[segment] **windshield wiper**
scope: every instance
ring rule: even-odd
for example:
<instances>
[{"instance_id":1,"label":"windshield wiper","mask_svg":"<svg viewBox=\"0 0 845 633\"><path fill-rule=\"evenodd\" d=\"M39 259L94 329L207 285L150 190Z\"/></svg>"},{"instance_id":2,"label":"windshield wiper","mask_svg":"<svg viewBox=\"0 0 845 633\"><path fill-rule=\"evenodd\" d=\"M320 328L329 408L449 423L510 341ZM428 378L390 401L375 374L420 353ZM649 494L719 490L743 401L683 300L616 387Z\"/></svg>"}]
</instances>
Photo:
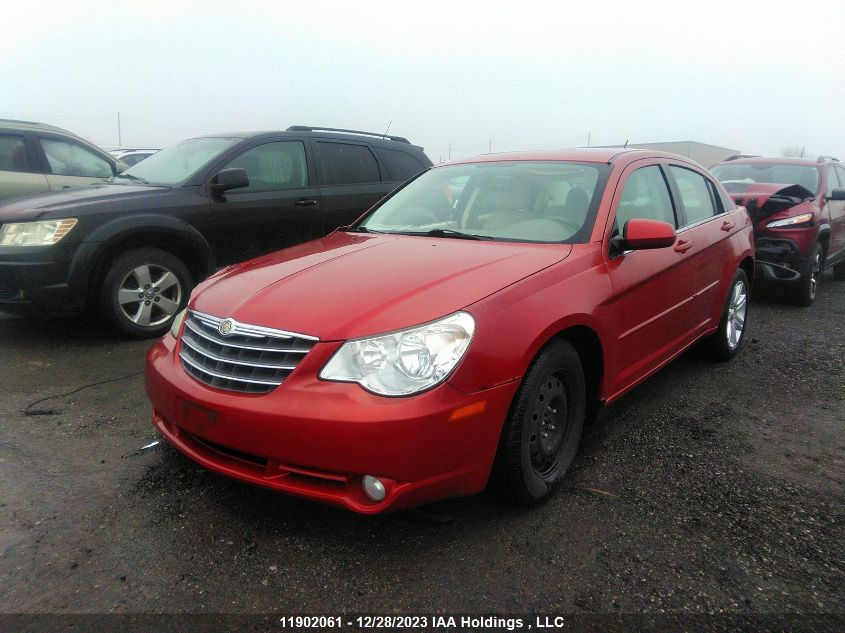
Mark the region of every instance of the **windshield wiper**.
<instances>
[{"instance_id":1,"label":"windshield wiper","mask_svg":"<svg viewBox=\"0 0 845 633\"><path fill-rule=\"evenodd\" d=\"M359 226L354 228L350 227L345 227L340 230L347 232L355 232L375 234L381 234L385 231L379 231L367 228L366 226Z\"/></svg>"},{"instance_id":2,"label":"windshield wiper","mask_svg":"<svg viewBox=\"0 0 845 633\"><path fill-rule=\"evenodd\" d=\"M147 185L149 184L149 181L131 174L123 173L117 175L113 178L126 178L131 180L134 182L138 182Z\"/></svg>"},{"instance_id":3,"label":"windshield wiper","mask_svg":"<svg viewBox=\"0 0 845 633\"><path fill-rule=\"evenodd\" d=\"M489 240L493 239L492 237L466 233L450 229L436 228L423 233L417 233L429 237L439 237L459 239L478 240Z\"/></svg>"}]
</instances>

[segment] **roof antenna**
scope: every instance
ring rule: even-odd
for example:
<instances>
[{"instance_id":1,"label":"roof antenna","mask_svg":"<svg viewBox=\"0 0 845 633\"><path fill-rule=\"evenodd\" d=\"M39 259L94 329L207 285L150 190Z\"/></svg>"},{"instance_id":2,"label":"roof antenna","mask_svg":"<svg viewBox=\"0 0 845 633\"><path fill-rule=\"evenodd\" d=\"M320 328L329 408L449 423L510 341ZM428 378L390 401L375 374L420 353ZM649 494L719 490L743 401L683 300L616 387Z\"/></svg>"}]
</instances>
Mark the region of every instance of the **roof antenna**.
<instances>
[{"instance_id":1,"label":"roof antenna","mask_svg":"<svg viewBox=\"0 0 845 633\"><path fill-rule=\"evenodd\" d=\"M623 148L627 148L628 142L630 142L626 139L625 143L623 147Z\"/></svg>"},{"instance_id":2,"label":"roof antenna","mask_svg":"<svg viewBox=\"0 0 845 633\"><path fill-rule=\"evenodd\" d=\"M800 157L803 158L804 156L805 151L806 147L802 147L802 149Z\"/></svg>"},{"instance_id":3,"label":"roof antenna","mask_svg":"<svg viewBox=\"0 0 845 633\"><path fill-rule=\"evenodd\" d=\"M383 135L383 139L387 137L387 134L392 124L392 121L393 120L389 121L388 125Z\"/></svg>"}]
</instances>

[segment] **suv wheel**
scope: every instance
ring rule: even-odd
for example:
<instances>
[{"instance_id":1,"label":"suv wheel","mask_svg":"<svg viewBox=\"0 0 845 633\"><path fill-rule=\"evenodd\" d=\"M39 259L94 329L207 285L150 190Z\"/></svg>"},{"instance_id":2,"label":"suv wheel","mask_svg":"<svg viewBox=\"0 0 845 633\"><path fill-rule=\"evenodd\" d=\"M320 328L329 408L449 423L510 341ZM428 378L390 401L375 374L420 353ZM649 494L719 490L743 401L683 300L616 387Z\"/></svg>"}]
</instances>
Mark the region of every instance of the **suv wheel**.
<instances>
[{"instance_id":1,"label":"suv wheel","mask_svg":"<svg viewBox=\"0 0 845 633\"><path fill-rule=\"evenodd\" d=\"M705 348L715 360L726 361L734 357L741 347L744 340L748 311L749 285L747 274L740 268L734 274L717 331L705 340Z\"/></svg>"},{"instance_id":2,"label":"suv wheel","mask_svg":"<svg viewBox=\"0 0 845 633\"><path fill-rule=\"evenodd\" d=\"M807 267L801 277L791 289L789 298L793 304L803 307L808 307L814 302L823 269L823 253L821 244L816 243L811 250L808 260Z\"/></svg>"},{"instance_id":3,"label":"suv wheel","mask_svg":"<svg viewBox=\"0 0 845 633\"><path fill-rule=\"evenodd\" d=\"M513 402L502 433L493 475L497 489L511 500L523 503L536 503L550 496L560 485L577 452L584 421L586 396L583 368L576 350L566 341L556 341L543 349L533 361Z\"/></svg>"},{"instance_id":4,"label":"suv wheel","mask_svg":"<svg viewBox=\"0 0 845 633\"><path fill-rule=\"evenodd\" d=\"M112 262L106 274L100 296L101 307L112 325L122 332L134 337L143 338L160 336L168 330L174 316L186 305L193 282L189 271L179 259L168 252L155 248L141 248L124 253Z\"/></svg>"}]
</instances>

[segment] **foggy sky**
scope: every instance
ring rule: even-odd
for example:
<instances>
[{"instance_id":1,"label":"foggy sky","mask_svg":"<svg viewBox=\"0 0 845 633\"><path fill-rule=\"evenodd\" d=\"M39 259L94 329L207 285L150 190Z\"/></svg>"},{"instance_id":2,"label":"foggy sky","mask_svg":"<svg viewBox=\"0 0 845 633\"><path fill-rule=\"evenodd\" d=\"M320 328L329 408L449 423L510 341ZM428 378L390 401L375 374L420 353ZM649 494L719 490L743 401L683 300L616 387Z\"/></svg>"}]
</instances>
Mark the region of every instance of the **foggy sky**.
<instances>
[{"instance_id":1,"label":"foggy sky","mask_svg":"<svg viewBox=\"0 0 845 633\"><path fill-rule=\"evenodd\" d=\"M117 112L121 113L122 145L159 147L201 133L284 128L294 123L383 131L392 120L390 131L424 146L432 160L460 157L493 151L571 147L606 144L691 140L722 145L751 153L779 155L785 146L806 147L806 153L845 156L845 9L842 2L571 2L293 2L169 2L112 0L108 2L4 2L4 17L0 24L0 117L46 121L72 130L101 145L118 145Z\"/></svg>"}]
</instances>

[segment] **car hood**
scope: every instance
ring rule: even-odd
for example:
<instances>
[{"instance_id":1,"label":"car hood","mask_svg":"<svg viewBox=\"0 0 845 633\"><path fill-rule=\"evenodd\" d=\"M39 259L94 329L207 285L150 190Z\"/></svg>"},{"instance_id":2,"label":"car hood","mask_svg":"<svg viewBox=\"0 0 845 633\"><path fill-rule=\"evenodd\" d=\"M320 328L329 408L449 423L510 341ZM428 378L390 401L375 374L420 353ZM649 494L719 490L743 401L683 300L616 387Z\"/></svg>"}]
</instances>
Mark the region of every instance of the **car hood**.
<instances>
[{"instance_id":1,"label":"car hood","mask_svg":"<svg viewBox=\"0 0 845 633\"><path fill-rule=\"evenodd\" d=\"M75 210L82 206L114 203L115 201L159 195L169 192L171 188L146 185L105 183L38 194L23 198L19 198L0 205L0 222L35 220L48 215L55 217L66 210Z\"/></svg>"},{"instance_id":2,"label":"car hood","mask_svg":"<svg viewBox=\"0 0 845 633\"><path fill-rule=\"evenodd\" d=\"M755 220L769 216L812 199L814 195L811 191L800 185L791 185L760 183L749 184L742 192L732 192L730 195L737 204L745 206L751 216Z\"/></svg>"},{"instance_id":3,"label":"car hood","mask_svg":"<svg viewBox=\"0 0 845 633\"><path fill-rule=\"evenodd\" d=\"M191 308L220 317L231 317L241 322L317 336L322 340L342 340L395 330L430 321L457 311L521 279L564 259L571 251L571 246L563 244L530 244L389 235L366 235L337 232L330 236L225 269L198 286L192 298Z\"/></svg>"}]
</instances>

